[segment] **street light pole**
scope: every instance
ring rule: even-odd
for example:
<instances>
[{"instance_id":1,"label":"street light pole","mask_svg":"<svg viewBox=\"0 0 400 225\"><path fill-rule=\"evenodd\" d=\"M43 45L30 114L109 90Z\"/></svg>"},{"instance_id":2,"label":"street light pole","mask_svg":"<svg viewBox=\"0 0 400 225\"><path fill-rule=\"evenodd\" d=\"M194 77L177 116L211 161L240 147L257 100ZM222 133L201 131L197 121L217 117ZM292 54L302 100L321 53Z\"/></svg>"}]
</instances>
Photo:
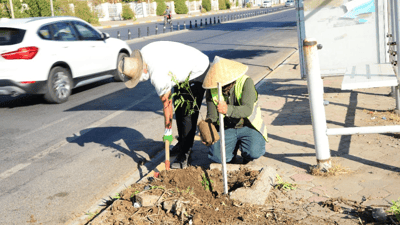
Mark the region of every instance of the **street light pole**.
<instances>
[{"instance_id":1,"label":"street light pole","mask_svg":"<svg viewBox=\"0 0 400 225\"><path fill-rule=\"evenodd\" d=\"M54 13L53 4L53 0L50 0L51 8L51 13L52 17L54 17Z\"/></svg>"},{"instance_id":2,"label":"street light pole","mask_svg":"<svg viewBox=\"0 0 400 225\"><path fill-rule=\"evenodd\" d=\"M14 15L13 7L12 0L9 0L10 4L11 11L11 15L13 19L15 18Z\"/></svg>"}]
</instances>

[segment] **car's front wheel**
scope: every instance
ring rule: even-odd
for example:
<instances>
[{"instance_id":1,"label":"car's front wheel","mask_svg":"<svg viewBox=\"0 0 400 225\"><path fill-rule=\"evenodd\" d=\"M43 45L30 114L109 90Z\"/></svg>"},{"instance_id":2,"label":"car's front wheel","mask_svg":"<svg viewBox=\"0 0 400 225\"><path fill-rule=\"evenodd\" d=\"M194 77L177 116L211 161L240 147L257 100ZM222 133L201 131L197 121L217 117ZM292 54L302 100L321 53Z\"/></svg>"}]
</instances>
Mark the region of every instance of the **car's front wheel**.
<instances>
[{"instance_id":1,"label":"car's front wheel","mask_svg":"<svg viewBox=\"0 0 400 225\"><path fill-rule=\"evenodd\" d=\"M47 102L52 103L63 103L67 101L69 96L71 95L72 85L72 80L71 75L68 69L61 67L58 66L51 69L47 83L47 92L44 96L44 98Z\"/></svg>"},{"instance_id":2,"label":"car's front wheel","mask_svg":"<svg viewBox=\"0 0 400 225\"><path fill-rule=\"evenodd\" d=\"M123 58L128 57L128 54L124 53L119 53L117 60L117 68L115 72L114 79L115 80L119 82L121 82L125 81L125 75L123 73L119 72L118 68L119 62L123 60Z\"/></svg>"}]
</instances>

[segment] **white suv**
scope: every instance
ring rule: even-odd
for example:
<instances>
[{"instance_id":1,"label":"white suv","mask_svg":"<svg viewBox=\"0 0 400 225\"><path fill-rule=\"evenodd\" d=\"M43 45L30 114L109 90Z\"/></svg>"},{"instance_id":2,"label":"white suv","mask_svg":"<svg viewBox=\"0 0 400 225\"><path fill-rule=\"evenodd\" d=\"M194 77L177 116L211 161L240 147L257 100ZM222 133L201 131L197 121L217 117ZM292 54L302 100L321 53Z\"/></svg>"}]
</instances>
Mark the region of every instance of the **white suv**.
<instances>
[{"instance_id":1,"label":"white suv","mask_svg":"<svg viewBox=\"0 0 400 225\"><path fill-rule=\"evenodd\" d=\"M0 95L43 94L47 101L53 103L62 103L68 100L73 88L111 77L118 81L124 81L124 75L118 72L117 67L118 62L131 54L131 49L124 41L110 37L107 33L102 33L83 20L75 17L40 17L36 18L10 19L0 19Z\"/></svg>"}]
</instances>

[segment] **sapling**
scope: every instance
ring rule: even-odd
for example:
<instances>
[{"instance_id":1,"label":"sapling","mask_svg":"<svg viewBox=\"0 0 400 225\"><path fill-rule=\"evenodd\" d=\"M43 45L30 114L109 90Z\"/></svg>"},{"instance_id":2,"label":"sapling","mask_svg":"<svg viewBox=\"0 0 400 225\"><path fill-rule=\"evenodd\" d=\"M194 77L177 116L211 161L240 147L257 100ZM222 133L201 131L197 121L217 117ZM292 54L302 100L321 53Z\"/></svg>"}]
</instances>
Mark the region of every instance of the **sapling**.
<instances>
[{"instance_id":1,"label":"sapling","mask_svg":"<svg viewBox=\"0 0 400 225\"><path fill-rule=\"evenodd\" d=\"M277 179L277 186L276 184L275 188L286 190L295 190L296 188L296 184L292 184L287 182L284 182L281 177L278 174L276 175Z\"/></svg>"},{"instance_id":2,"label":"sapling","mask_svg":"<svg viewBox=\"0 0 400 225\"><path fill-rule=\"evenodd\" d=\"M199 107L197 104L196 98L194 96L190 88L189 80L190 78L191 72L189 75L185 80L185 81L181 83L180 84L175 75L170 72L169 75L174 83L176 84L178 88L178 92L174 92L170 97L170 99L174 99L172 97L179 96L174 102L175 107L174 110L175 110L179 107L186 105L185 113L189 115L191 115L196 112L194 111L199 111L200 114L203 119L202 113L201 115ZM185 99L183 96L189 94L192 99L192 100ZM185 90L189 93L184 93L180 91Z\"/></svg>"},{"instance_id":3,"label":"sapling","mask_svg":"<svg viewBox=\"0 0 400 225\"><path fill-rule=\"evenodd\" d=\"M204 173L203 175L202 175L202 179L201 181L202 185L205 189L206 191L210 190L210 182L212 183L214 182L212 180L208 181Z\"/></svg>"}]
</instances>

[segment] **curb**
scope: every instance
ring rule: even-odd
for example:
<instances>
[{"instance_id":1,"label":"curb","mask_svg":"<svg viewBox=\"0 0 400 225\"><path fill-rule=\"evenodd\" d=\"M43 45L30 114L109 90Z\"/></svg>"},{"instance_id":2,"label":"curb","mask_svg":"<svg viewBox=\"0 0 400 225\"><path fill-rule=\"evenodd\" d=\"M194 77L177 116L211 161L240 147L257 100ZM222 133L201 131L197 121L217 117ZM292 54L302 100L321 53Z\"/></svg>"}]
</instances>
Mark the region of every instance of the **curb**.
<instances>
[{"instance_id":1,"label":"curb","mask_svg":"<svg viewBox=\"0 0 400 225\"><path fill-rule=\"evenodd\" d=\"M125 23L117 25L98 26L97 26L94 28L101 29L106 29L111 28L122 27L132 25L144 24L148 23L161 22L164 20L162 19L158 19L154 20L148 20L139 22ZM234 12L245 11L255 9L261 9L259 8L248 8L244 9L228 11L222 11L218 13L203 13L195 15L190 15L174 17L176 19L182 19L186 18L203 16L210 15L229 13Z\"/></svg>"}]
</instances>

